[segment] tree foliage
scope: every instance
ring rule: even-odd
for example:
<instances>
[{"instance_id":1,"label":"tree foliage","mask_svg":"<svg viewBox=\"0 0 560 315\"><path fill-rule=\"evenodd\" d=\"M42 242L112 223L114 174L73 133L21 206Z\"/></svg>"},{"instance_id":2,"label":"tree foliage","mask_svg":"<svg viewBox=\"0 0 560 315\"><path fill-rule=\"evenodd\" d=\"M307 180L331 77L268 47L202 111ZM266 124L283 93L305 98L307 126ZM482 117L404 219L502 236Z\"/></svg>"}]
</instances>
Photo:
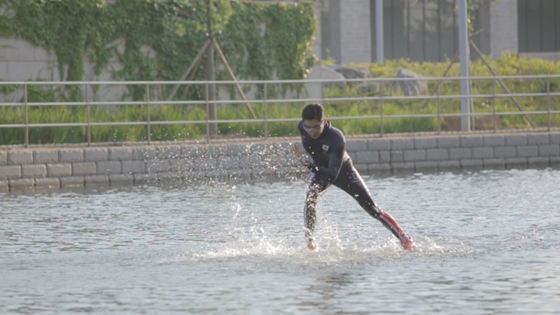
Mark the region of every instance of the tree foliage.
<instances>
[{"instance_id":1,"label":"tree foliage","mask_svg":"<svg viewBox=\"0 0 560 315\"><path fill-rule=\"evenodd\" d=\"M191 63L207 37L206 13L208 0L119 0L110 5L103 0L0 0L0 36L21 38L56 54L60 78L69 81L80 81L84 79L84 62L87 58L93 65L96 76L108 70L113 80L178 80ZM317 28L313 2L291 3L260 3L244 1L212 0L212 15L213 31L237 77L241 79L272 79L275 74L280 79L304 79L315 61L312 51L312 40ZM144 92L142 87L131 88L130 95L134 99L141 98ZM206 72L202 62L196 79L204 79ZM226 78L225 73L218 73L217 78ZM112 67L117 60L122 67Z\"/></svg>"}]
</instances>

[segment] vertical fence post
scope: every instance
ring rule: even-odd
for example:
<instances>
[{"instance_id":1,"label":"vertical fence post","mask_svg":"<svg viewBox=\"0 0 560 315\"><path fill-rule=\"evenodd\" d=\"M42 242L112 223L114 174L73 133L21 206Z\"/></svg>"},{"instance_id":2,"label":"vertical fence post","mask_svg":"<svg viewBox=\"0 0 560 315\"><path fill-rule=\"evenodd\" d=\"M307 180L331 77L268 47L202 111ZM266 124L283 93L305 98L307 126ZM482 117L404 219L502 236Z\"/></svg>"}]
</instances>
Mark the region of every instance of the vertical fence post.
<instances>
[{"instance_id":1,"label":"vertical fence post","mask_svg":"<svg viewBox=\"0 0 560 315\"><path fill-rule=\"evenodd\" d=\"M91 127L90 123L91 123L90 111L89 92L89 85L87 84L85 85L86 103L86 107L87 127L87 145L88 147L91 146Z\"/></svg>"},{"instance_id":2,"label":"vertical fence post","mask_svg":"<svg viewBox=\"0 0 560 315\"><path fill-rule=\"evenodd\" d=\"M551 130L551 119L550 104L551 100L550 97L550 77L547 77L547 102L548 120L548 132L552 131Z\"/></svg>"},{"instance_id":3,"label":"vertical fence post","mask_svg":"<svg viewBox=\"0 0 560 315\"><path fill-rule=\"evenodd\" d=\"M205 86L206 108L206 140L208 144L210 141L210 133L209 114L209 106L210 108L209 101L209 87L207 82Z\"/></svg>"},{"instance_id":4,"label":"vertical fence post","mask_svg":"<svg viewBox=\"0 0 560 315\"><path fill-rule=\"evenodd\" d=\"M383 110L383 82L381 79L379 82L379 94L380 112L380 134L382 138L384 134L384 129Z\"/></svg>"},{"instance_id":5,"label":"vertical fence post","mask_svg":"<svg viewBox=\"0 0 560 315\"><path fill-rule=\"evenodd\" d=\"M151 143L151 127L150 104L150 86L148 82L146 85L146 91L147 111L147 126L146 124L147 130L147 142L149 146Z\"/></svg>"},{"instance_id":6,"label":"vertical fence post","mask_svg":"<svg viewBox=\"0 0 560 315\"><path fill-rule=\"evenodd\" d=\"M268 137L268 129L267 110L267 84L265 81L264 86L264 121L265 119L264 126L264 133L265 141Z\"/></svg>"},{"instance_id":7,"label":"vertical fence post","mask_svg":"<svg viewBox=\"0 0 560 315\"><path fill-rule=\"evenodd\" d=\"M325 101L325 94L324 87L325 83L322 81L320 81L321 89L321 93L322 105L325 106L326 106Z\"/></svg>"},{"instance_id":8,"label":"vertical fence post","mask_svg":"<svg viewBox=\"0 0 560 315\"><path fill-rule=\"evenodd\" d=\"M436 85L437 83L437 134L439 135L441 132L441 116L440 105L440 80L437 80Z\"/></svg>"},{"instance_id":9,"label":"vertical fence post","mask_svg":"<svg viewBox=\"0 0 560 315\"><path fill-rule=\"evenodd\" d=\"M28 148L29 146L29 136L28 117L28 91L27 84L24 84L24 99L25 105L24 109L25 129L25 147Z\"/></svg>"},{"instance_id":10,"label":"vertical fence post","mask_svg":"<svg viewBox=\"0 0 560 315\"><path fill-rule=\"evenodd\" d=\"M496 106L496 79L493 79L493 115L494 129L494 133L498 132L497 131L497 119L496 115L497 111Z\"/></svg>"}]
</instances>

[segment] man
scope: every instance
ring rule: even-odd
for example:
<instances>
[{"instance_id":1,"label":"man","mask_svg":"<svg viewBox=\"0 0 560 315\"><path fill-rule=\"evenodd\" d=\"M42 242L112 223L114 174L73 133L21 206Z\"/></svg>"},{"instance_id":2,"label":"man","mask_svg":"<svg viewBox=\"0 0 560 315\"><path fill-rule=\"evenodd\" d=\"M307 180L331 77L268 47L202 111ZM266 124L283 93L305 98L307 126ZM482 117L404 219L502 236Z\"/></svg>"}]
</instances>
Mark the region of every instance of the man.
<instances>
[{"instance_id":1,"label":"man","mask_svg":"<svg viewBox=\"0 0 560 315\"><path fill-rule=\"evenodd\" d=\"M302 156L302 163L311 171L308 182L309 185L304 208L304 217L305 233L309 250L314 250L316 246L313 236L316 218L316 207L317 199L331 184L340 188L354 198L366 212L378 220L399 239L404 249L409 250L413 249L413 242L402 230L394 218L380 208L372 199L368 189L360 175L354 167L351 159L345 149L345 138L339 129L332 127L324 113L324 108L319 104L309 104L302 110L302 120L298 125L302 138L303 147L312 158L313 162L306 161Z\"/></svg>"}]
</instances>

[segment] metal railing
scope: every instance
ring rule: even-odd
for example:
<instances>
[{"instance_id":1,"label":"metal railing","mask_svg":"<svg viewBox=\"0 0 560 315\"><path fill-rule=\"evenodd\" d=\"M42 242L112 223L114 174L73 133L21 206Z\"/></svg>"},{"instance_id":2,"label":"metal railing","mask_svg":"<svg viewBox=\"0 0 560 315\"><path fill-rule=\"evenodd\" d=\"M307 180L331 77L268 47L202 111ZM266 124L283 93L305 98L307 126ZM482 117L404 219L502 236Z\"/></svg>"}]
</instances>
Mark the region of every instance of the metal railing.
<instances>
[{"instance_id":1,"label":"metal railing","mask_svg":"<svg viewBox=\"0 0 560 315\"><path fill-rule=\"evenodd\" d=\"M560 110L552 109L552 105L560 95L560 91L551 91L551 80L560 80L560 75L534 75L530 76L442 77L402 78L375 78L323 80L277 80L259 81L255 80L233 81L105 81L59 82L33 81L27 82L1 81L0 86L17 86L17 90L23 90L22 101L0 102L0 107L24 108L24 119L20 122L15 121L8 124L0 124L0 132L5 128L25 128L25 137L23 146L29 147L29 128L68 127L83 127L87 129L83 145L92 145L91 128L101 126L146 126L146 140L137 142L149 144L153 143L151 127L157 125L181 125L206 124L206 142L214 141L209 131L212 124L254 123L263 125L263 139L269 138L268 127L271 123L300 121L300 117L278 118L268 117L268 104L369 102L378 105L379 113L374 115L329 116L329 120L357 120L372 119L380 121L380 132L374 135L382 137L388 135L385 130L387 119L410 118L437 118L437 130L421 133L438 134L444 132L441 128L442 120L449 117L474 119L483 116L490 116L494 118L516 115L523 115L533 126L529 130L550 132L558 127L552 125L551 116L560 114ZM161 105L206 105L206 114L212 104L247 104L261 104L264 108L262 118L232 119L211 119L207 114L205 119L161 121L152 120L151 107ZM29 108L45 106L86 106L86 121L55 123L29 123ZM119 106L146 105L145 121L92 122L90 114L92 106ZM30 86L76 86L81 88L85 99L78 102L30 102L28 98ZM145 99L140 101L92 101L90 93L94 86L143 86L145 90ZM208 101L208 87L213 84L221 86L239 84L246 86L259 85L263 87L261 97L257 99L239 99L217 100ZM204 86L206 100L169 100L157 99L150 91L153 86L192 85ZM316 97L307 97L267 98L267 92L269 85L302 84L308 87L314 84L320 85ZM492 93L474 93L470 95L441 94L442 83L457 83L461 80L469 80L473 82L484 80L492 81ZM426 103L435 102L437 108L436 113L388 114L383 111L386 104L392 101L411 101L420 99ZM458 112L444 113L441 101L466 99L474 101L478 99L492 99L492 111L462 113ZM430 90L428 95L405 96L394 93L394 85L401 81L424 81L435 86ZM510 93L501 80L544 80L540 91L528 93ZM327 92L333 90L336 84L353 85L351 84L375 86L378 90L372 95L346 95L342 92L334 97ZM515 99L521 97L546 98L546 109L528 111ZM496 100L502 98L511 98L517 105L517 111L497 111ZM545 126L535 126L529 117L533 115L547 115L548 121ZM500 84L507 93L497 93L497 84ZM496 123L493 129L482 130L477 132L497 132ZM475 132L471 130L463 130L458 132ZM556 81L553 88L558 89Z\"/></svg>"}]
</instances>

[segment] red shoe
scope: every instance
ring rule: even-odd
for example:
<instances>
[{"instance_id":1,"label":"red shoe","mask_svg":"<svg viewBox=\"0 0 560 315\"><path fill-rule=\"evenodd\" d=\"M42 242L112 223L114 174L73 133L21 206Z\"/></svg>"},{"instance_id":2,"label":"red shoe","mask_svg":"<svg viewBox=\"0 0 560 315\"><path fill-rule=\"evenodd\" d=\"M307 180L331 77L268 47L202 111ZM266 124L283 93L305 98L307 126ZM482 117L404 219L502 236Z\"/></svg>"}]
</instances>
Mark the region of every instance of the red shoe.
<instances>
[{"instance_id":1,"label":"red shoe","mask_svg":"<svg viewBox=\"0 0 560 315\"><path fill-rule=\"evenodd\" d=\"M412 239L408 239L408 237L402 244L404 250L412 250L414 249L414 245Z\"/></svg>"}]
</instances>

